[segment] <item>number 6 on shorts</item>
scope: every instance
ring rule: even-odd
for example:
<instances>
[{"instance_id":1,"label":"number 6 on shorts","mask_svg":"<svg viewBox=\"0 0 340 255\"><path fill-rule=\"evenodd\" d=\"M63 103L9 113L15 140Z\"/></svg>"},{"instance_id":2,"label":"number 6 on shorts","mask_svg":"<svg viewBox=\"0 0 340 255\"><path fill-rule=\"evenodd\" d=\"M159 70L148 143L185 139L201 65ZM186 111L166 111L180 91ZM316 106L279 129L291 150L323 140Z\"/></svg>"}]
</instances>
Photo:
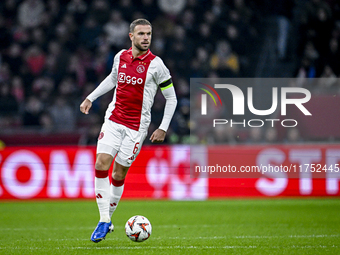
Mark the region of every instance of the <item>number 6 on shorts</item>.
<instances>
[{"instance_id":1,"label":"number 6 on shorts","mask_svg":"<svg viewBox=\"0 0 340 255\"><path fill-rule=\"evenodd\" d=\"M138 145L141 143L137 142L134 147L133 152L133 154L136 154L139 148L138 149Z\"/></svg>"}]
</instances>

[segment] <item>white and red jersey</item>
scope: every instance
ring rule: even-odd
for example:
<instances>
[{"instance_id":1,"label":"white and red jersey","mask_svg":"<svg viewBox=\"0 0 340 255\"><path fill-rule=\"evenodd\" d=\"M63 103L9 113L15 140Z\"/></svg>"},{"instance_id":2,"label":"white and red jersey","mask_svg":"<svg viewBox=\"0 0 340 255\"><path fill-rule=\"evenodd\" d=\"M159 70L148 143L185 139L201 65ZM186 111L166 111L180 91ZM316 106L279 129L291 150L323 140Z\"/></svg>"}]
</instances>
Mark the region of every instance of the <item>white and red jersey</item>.
<instances>
[{"instance_id":1,"label":"white and red jersey","mask_svg":"<svg viewBox=\"0 0 340 255\"><path fill-rule=\"evenodd\" d=\"M146 131L151 121L151 109L158 86L165 88L172 86L171 77L170 73L161 59L153 54L149 50L144 54L138 57L133 58L131 47L129 50L122 50L115 56L112 71L108 77L87 97L90 101L94 101L98 97L115 87L116 87L112 102L110 103L106 112L105 118L109 119L115 122L137 131Z\"/></svg>"}]
</instances>

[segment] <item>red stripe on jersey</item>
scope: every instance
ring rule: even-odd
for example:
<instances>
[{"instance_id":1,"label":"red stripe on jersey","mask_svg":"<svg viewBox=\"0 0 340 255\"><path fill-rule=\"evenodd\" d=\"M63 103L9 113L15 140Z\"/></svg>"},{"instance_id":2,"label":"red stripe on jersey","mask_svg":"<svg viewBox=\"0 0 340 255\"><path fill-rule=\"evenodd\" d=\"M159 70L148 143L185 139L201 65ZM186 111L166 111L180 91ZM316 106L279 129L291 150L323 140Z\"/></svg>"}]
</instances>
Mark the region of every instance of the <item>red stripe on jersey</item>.
<instances>
[{"instance_id":1,"label":"red stripe on jersey","mask_svg":"<svg viewBox=\"0 0 340 255\"><path fill-rule=\"evenodd\" d=\"M114 109L109 119L115 122L137 131L139 130L143 102L144 88L148 69L151 62L156 56L152 54L150 50L141 56L133 58L131 48L121 54L118 70L116 93L116 100Z\"/></svg>"}]
</instances>

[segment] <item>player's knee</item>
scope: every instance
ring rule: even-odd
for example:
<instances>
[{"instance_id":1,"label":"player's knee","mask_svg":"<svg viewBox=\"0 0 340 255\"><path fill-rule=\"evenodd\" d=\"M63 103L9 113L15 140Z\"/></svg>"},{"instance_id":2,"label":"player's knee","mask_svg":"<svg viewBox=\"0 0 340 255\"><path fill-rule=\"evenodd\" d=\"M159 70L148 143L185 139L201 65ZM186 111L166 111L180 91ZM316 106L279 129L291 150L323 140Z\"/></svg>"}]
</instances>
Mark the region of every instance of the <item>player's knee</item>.
<instances>
[{"instance_id":1,"label":"player's knee","mask_svg":"<svg viewBox=\"0 0 340 255\"><path fill-rule=\"evenodd\" d=\"M112 175L113 179L118 180L123 180L125 178L128 171L129 167L123 166L119 164L116 161L115 163Z\"/></svg>"},{"instance_id":2,"label":"player's knee","mask_svg":"<svg viewBox=\"0 0 340 255\"><path fill-rule=\"evenodd\" d=\"M100 161L99 163L98 160L95 164L95 169L100 170L107 170L105 166L106 166L106 164Z\"/></svg>"},{"instance_id":3,"label":"player's knee","mask_svg":"<svg viewBox=\"0 0 340 255\"><path fill-rule=\"evenodd\" d=\"M112 178L115 180L119 181L124 179L126 175L127 174L125 174L122 172L113 172L112 174Z\"/></svg>"},{"instance_id":4,"label":"player's knee","mask_svg":"<svg viewBox=\"0 0 340 255\"><path fill-rule=\"evenodd\" d=\"M110 166L112 162L112 158L111 156L107 156L99 155L97 158L95 165L95 168L98 170L109 170Z\"/></svg>"}]
</instances>

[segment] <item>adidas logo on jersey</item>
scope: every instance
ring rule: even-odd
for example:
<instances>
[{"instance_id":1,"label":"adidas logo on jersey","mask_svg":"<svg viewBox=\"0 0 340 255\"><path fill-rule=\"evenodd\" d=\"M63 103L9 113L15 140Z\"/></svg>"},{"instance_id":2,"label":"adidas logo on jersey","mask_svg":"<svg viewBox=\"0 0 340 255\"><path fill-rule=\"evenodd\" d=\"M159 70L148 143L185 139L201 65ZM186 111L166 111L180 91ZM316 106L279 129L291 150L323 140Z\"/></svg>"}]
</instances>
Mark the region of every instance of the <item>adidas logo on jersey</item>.
<instances>
[{"instance_id":1,"label":"adidas logo on jersey","mask_svg":"<svg viewBox=\"0 0 340 255\"><path fill-rule=\"evenodd\" d=\"M125 64L120 67L122 68L127 68L126 65L127 64Z\"/></svg>"}]
</instances>

